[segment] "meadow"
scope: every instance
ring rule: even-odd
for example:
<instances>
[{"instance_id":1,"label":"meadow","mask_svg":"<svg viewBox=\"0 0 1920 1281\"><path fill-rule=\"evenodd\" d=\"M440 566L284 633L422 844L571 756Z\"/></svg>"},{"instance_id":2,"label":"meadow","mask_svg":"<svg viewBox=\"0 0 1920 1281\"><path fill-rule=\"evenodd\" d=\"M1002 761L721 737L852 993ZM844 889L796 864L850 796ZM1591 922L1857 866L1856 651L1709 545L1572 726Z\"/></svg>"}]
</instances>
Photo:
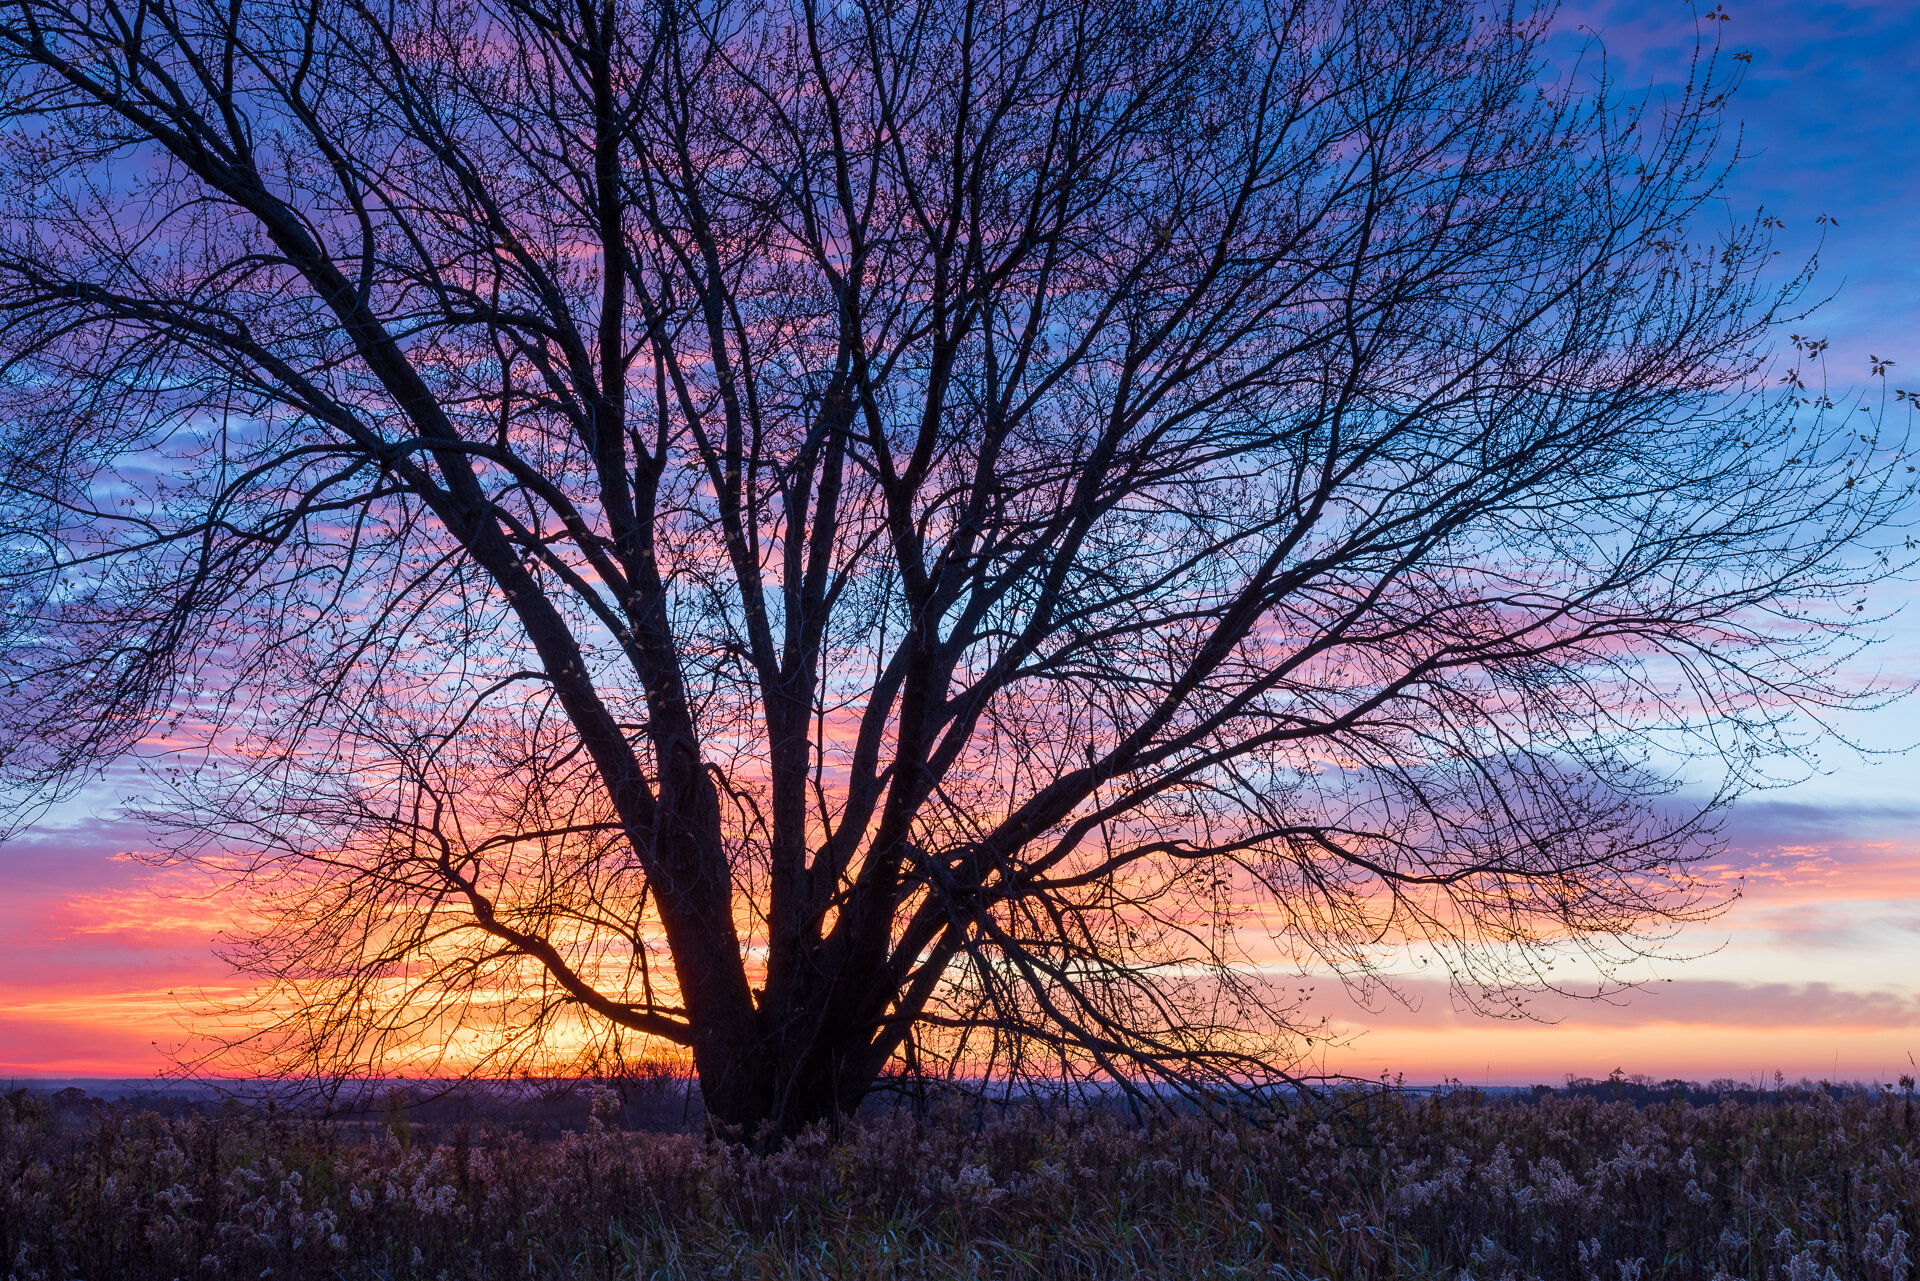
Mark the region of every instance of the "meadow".
<instances>
[{"instance_id":1,"label":"meadow","mask_svg":"<svg viewBox=\"0 0 1920 1281\"><path fill-rule=\"evenodd\" d=\"M1354 1089L1300 1102L1287 1115L1223 1126L1183 1116L1142 1124L1124 1113L1071 1108L988 1110L960 1105L883 1111L769 1150L702 1134L622 1130L619 1098L600 1088L576 1128L420 1121L397 1101L382 1115L343 1122L233 1105L156 1111L13 1090L0 1108L0 1272L13 1281L559 1278L1325 1278L1834 1281L1909 1281L1920 1223L1920 1164L1912 1092L1812 1086L1764 1091L1655 1088L1616 1081L1514 1096Z\"/></svg>"}]
</instances>

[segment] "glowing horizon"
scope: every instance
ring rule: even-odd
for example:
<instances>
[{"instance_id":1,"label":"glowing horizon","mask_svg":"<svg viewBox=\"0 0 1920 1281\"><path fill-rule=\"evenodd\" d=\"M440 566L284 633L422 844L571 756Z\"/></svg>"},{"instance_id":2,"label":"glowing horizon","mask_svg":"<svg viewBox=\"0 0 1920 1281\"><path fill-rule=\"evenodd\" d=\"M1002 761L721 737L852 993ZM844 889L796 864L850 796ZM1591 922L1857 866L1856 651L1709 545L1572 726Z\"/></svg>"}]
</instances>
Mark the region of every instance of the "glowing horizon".
<instances>
[{"instance_id":1,"label":"glowing horizon","mask_svg":"<svg viewBox=\"0 0 1920 1281\"><path fill-rule=\"evenodd\" d=\"M1863 840L1822 831L1837 815L1815 806L1754 805L1741 812L1721 874L1744 876L1745 892L1728 913L1681 936L1672 950L1707 954L1642 970L1643 986L1605 1001L1535 998L1539 1021L1499 1021L1455 1009L1444 981L1411 973L1396 982L1408 1005L1383 996L1368 1010L1330 976L1307 976L1292 983L1314 988L1308 1013L1328 1016L1332 1045L1317 1047L1306 1068L1430 1083L1449 1078L1494 1085L1557 1084L1569 1076L1603 1077L1614 1069L1667 1078L1894 1080L1920 1055L1920 991L1899 964L1920 924L1909 903L1920 880L1920 843L1910 835L1920 812L1886 812ZM213 954L211 940L230 920L231 908L203 897L205 882L114 856L128 826L74 816L72 824L0 852L10 883L41 882L0 907L6 938L0 981L0 1077L150 1079L169 1068L168 1051L189 1041L192 1007L247 991Z\"/></svg>"}]
</instances>

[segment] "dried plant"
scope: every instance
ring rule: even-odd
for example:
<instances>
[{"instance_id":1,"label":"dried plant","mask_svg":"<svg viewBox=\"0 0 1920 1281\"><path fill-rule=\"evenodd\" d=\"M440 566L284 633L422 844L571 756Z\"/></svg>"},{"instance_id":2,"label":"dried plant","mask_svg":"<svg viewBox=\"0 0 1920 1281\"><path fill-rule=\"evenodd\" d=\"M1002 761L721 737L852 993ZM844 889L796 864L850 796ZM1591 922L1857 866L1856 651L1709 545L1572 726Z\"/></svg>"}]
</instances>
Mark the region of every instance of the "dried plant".
<instances>
[{"instance_id":1,"label":"dried plant","mask_svg":"<svg viewBox=\"0 0 1920 1281\"><path fill-rule=\"evenodd\" d=\"M1494 1101L1470 1091L1426 1099L1362 1090L1313 1100L1273 1128L1211 1126L1192 1116L1141 1129L1112 1111L1028 1110L986 1118L961 1106L920 1117L904 1109L846 1123L837 1142L818 1126L773 1153L687 1135L625 1134L599 1124L546 1143L484 1127L356 1127L229 1111L174 1119L108 1107L60 1121L42 1099L15 1092L0 1127L0 1266L11 1281L273 1278L868 1278L1246 1277L1460 1281L1826 1281L1912 1281L1920 1215L1920 1148L1909 1096L1806 1089L1693 1104L1679 1097L1646 1103L1553 1095Z\"/></svg>"}]
</instances>

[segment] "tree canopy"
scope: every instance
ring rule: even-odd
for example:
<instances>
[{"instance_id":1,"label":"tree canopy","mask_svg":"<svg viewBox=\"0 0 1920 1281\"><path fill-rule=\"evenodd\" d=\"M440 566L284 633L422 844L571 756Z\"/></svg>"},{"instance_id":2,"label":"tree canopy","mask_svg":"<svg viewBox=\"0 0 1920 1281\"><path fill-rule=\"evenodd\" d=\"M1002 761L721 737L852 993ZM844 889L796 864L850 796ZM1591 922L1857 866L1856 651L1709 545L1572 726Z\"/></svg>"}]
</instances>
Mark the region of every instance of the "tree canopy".
<instances>
[{"instance_id":1,"label":"tree canopy","mask_svg":"<svg viewBox=\"0 0 1920 1281\"><path fill-rule=\"evenodd\" d=\"M1302 966L1366 980L1386 957L1428 951L1480 1002L1552 984L1551 959L1575 949L1602 965L1719 901L1696 877L1716 805L1793 744L1789 718L1867 694L1841 679L1880 546L1910 491L1881 417L1767 392L1771 333L1805 276L1767 283L1768 230L1725 210L1722 114L1736 68L1708 42L1677 97L1628 102L1597 72L1546 66L1547 14L1454 0L844 0L8 0L0 5L0 503L6 777L42 795L131 750L168 853L248 883L262 919L231 951L264 984L245 1043L260 1071L576 1071L661 1041L685 1049L717 1119L787 1130L854 1105L889 1073L1100 1075L1126 1089L1256 1090L1289 1076L1314 1032L1284 984ZM1689 806L1673 787L1703 755L1726 765L1720 790Z\"/></svg>"}]
</instances>

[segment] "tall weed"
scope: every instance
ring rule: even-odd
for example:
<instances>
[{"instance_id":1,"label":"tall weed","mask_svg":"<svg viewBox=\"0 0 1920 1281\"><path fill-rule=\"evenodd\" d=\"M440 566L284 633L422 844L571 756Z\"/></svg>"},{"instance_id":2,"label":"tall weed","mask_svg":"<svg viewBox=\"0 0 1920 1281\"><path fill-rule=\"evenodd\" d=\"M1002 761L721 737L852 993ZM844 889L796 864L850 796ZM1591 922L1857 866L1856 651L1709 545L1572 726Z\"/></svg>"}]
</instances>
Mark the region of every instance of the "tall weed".
<instances>
[{"instance_id":1,"label":"tall weed","mask_svg":"<svg viewBox=\"0 0 1920 1281\"><path fill-rule=\"evenodd\" d=\"M373 1130L238 1109L175 1117L102 1105L74 1117L23 1091L0 1103L0 1275L15 1281L559 1278L1267 1278L1626 1281L1912 1281L1920 1181L1912 1108L1900 1097L1817 1090L1711 1103L1614 1101L1549 1094L1522 1100L1362 1091L1319 1100L1272 1125L1219 1128L1185 1117L1142 1127L1109 1112L1063 1109L986 1116L960 1108L891 1112L805 1135L774 1152L692 1135L622 1133L600 1123L552 1140L477 1125L434 1134L396 1114Z\"/></svg>"}]
</instances>

